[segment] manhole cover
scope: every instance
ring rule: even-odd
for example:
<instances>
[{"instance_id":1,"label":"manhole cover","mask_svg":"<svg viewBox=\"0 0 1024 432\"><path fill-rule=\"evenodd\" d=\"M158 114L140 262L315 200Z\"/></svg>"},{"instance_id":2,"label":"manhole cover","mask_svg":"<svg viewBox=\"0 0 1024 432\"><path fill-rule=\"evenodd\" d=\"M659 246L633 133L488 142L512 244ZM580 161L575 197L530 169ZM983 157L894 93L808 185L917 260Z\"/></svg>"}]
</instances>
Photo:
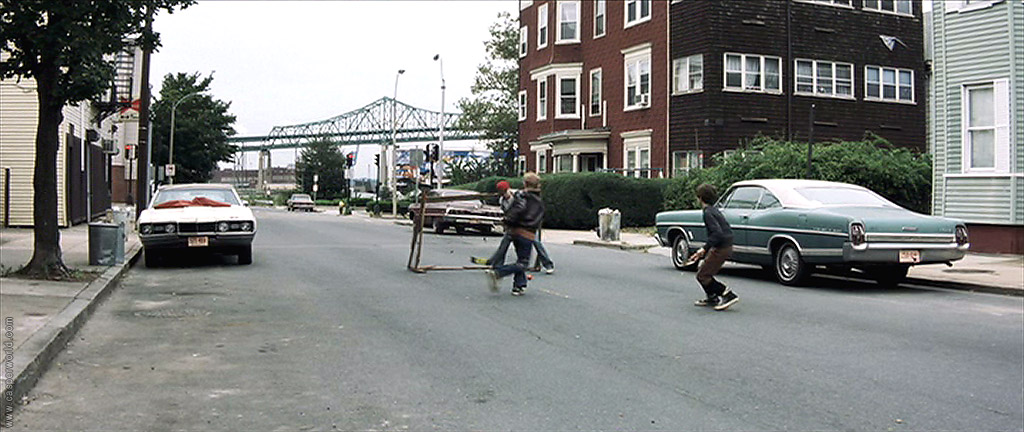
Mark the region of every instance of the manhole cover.
<instances>
[{"instance_id":1,"label":"manhole cover","mask_svg":"<svg viewBox=\"0 0 1024 432\"><path fill-rule=\"evenodd\" d=\"M978 269L946 269L942 272L953 273L976 274L994 273L994 270Z\"/></svg>"},{"instance_id":2,"label":"manhole cover","mask_svg":"<svg viewBox=\"0 0 1024 432\"><path fill-rule=\"evenodd\" d=\"M159 309L135 312L134 315L139 317L156 318L182 318L207 316L211 314L211 312L198 309L185 308L183 309Z\"/></svg>"}]
</instances>

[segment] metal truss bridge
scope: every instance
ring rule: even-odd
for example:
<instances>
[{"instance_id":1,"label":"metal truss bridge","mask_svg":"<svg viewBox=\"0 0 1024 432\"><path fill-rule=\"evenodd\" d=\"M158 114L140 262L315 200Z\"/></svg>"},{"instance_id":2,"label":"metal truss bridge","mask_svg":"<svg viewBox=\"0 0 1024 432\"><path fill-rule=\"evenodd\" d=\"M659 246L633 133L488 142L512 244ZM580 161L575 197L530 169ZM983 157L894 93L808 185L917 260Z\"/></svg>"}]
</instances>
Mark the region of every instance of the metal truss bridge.
<instances>
[{"instance_id":1,"label":"metal truss bridge","mask_svg":"<svg viewBox=\"0 0 1024 432\"><path fill-rule=\"evenodd\" d=\"M320 121L286 126L275 126L267 136L229 137L227 142L237 144L242 152L269 151L269 150L302 148L311 142L323 139L328 139L341 146L351 145L372 144L377 145L390 143L392 138L392 120L396 120L395 140L400 143L409 142L434 142L440 140L441 113L417 108L388 97L383 97L370 104L358 109ZM462 114L444 113L445 141L478 140L482 138L482 133L460 129L457 125Z\"/></svg>"}]
</instances>

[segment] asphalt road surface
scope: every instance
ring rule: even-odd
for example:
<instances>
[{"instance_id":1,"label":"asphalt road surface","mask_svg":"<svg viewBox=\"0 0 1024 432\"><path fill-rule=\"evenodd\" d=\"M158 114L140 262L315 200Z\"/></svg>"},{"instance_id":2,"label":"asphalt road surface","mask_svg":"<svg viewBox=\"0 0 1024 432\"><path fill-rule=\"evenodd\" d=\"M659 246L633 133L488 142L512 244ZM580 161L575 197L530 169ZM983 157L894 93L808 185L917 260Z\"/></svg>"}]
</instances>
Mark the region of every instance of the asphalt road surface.
<instances>
[{"instance_id":1,"label":"asphalt road surface","mask_svg":"<svg viewBox=\"0 0 1024 432\"><path fill-rule=\"evenodd\" d=\"M691 273L676 272L664 256L579 246L547 245L558 268L555 275L537 274L523 297L509 296L511 279L502 280L502 294L489 294L481 271L413 273L406 270L411 228L381 221L259 209L260 226L252 266L236 266L232 258L191 256L167 268L135 267L60 356L16 414L14 430L513 430L1023 430L1024 422L1024 302L1021 298L909 287L885 290L866 282L814 278L812 287L792 288L778 285L756 270L732 270L722 278L742 296L736 307L721 313L691 305L701 294ZM427 264L464 264L470 255L489 255L500 238L427 234L423 260Z\"/></svg>"}]
</instances>

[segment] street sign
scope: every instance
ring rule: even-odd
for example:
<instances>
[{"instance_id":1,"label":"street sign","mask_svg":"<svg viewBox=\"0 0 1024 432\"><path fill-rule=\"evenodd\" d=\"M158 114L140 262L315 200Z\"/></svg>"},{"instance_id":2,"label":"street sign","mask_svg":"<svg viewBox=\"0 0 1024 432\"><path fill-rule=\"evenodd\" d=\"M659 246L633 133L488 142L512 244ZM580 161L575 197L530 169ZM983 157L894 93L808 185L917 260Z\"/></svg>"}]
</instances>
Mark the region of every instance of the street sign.
<instances>
[{"instance_id":1,"label":"street sign","mask_svg":"<svg viewBox=\"0 0 1024 432\"><path fill-rule=\"evenodd\" d=\"M125 147L125 158L128 160L134 160L137 158L136 149L136 145L134 144L126 144Z\"/></svg>"},{"instance_id":2,"label":"street sign","mask_svg":"<svg viewBox=\"0 0 1024 432\"><path fill-rule=\"evenodd\" d=\"M313 175L313 176L313 182L315 183L319 182L318 181L319 176L316 174Z\"/></svg>"},{"instance_id":3,"label":"street sign","mask_svg":"<svg viewBox=\"0 0 1024 432\"><path fill-rule=\"evenodd\" d=\"M139 120L141 104L141 100L134 100L119 110L115 119L115 122L121 123L128 122L138 122Z\"/></svg>"},{"instance_id":4,"label":"street sign","mask_svg":"<svg viewBox=\"0 0 1024 432\"><path fill-rule=\"evenodd\" d=\"M175 175L175 165L173 164L168 164L166 165L165 166L165 172L166 176L170 177L174 177Z\"/></svg>"},{"instance_id":5,"label":"street sign","mask_svg":"<svg viewBox=\"0 0 1024 432\"><path fill-rule=\"evenodd\" d=\"M313 184L312 188L313 192L317 192L318 190L318 184Z\"/></svg>"}]
</instances>

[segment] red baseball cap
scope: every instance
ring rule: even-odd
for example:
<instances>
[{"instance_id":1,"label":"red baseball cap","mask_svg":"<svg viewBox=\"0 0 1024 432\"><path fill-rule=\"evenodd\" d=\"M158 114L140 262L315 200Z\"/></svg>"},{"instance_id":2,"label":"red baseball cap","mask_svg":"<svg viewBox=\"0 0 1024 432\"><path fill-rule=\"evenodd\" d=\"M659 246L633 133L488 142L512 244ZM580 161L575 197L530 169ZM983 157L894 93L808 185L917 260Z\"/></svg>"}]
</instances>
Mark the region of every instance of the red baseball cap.
<instances>
[{"instance_id":1,"label":"red baseball cap","mask_svg":"<svg viewBox=\"0 0 1024 432\"><path fill-rule=\"evenodd\" d=\"M498 191L505 191L509 189L510 187L509 183L503 180L498 182L497 181L496 188Z\"/></svg>"}]
</instances>

